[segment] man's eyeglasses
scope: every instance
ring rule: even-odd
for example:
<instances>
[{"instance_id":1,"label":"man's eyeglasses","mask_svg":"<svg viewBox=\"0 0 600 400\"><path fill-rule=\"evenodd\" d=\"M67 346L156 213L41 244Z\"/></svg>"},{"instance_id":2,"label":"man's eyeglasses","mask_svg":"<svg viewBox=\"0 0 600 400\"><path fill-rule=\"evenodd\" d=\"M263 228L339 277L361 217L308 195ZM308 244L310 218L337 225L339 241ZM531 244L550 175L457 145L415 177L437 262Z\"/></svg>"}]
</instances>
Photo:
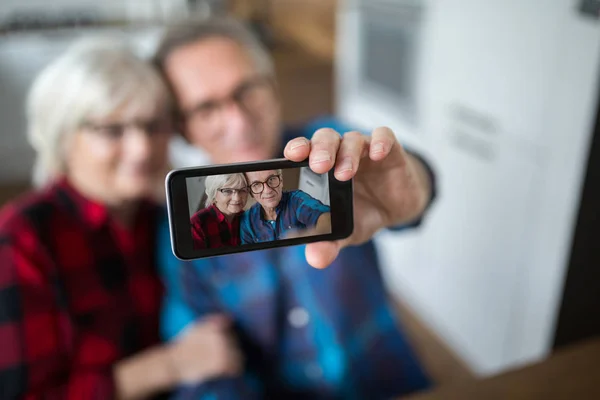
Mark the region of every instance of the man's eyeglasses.
<instances>
[{"instance_id":1,"label":"man's eyeglasses","mask_svg":"<svg viewBox=\"0 0 600 400\"><path fill-rule=\"evenodd\" d=\"M267 103L273 98L274 92L273 84L270 78L262 76L258 76L247 80L234 89L233 92L224 98L218 99L213 99L202 102L182 112L183 117L196 123L205 125L209 128L217 128L219 123L223 120L221 112L227 104L233 102L252 117Z\"/></svg>"},{"instance_id":2,"label":"man's eyeglasses","mask_svg":"<svg viewBox=\"0 0 600 400\"><path fill-rule=\"evenodd\" d=\"M248 193L248 189L246 188L236 189L226 188L225 188L218 189L219 192L228 197L232 196L236 193L240 195L240 196L247 195Z\"/></svg>"},{"instance_id":3,"label":"man's eyeglasses","mask_svg":"<svg viewBox=\"0 0 600 400\"><path fill-rule=\"evenodd\" d=\"M280 186L281 184L281 177L278 175L271 175L266 181L262 182L254 182L250 185L250 189L253 194L261 194L264 190L264 186L265 184L272 189L274 189Z\"/></svg>"},{"instance_id":4,"label":"man's eyeglasses","mask_svg":"<svg viewBox=\"0 0 600 400\"><path fill-rule=\"evenodd\" d=\"M153 119L155 120L143 121L136 121L121 123L100 123L86 122L81 126L87 130L93 132L111 140L120 140L131 127L142 131L149 135L166 134L171 133L173 127L167 119Z\"/></svg>"}]
</instances>

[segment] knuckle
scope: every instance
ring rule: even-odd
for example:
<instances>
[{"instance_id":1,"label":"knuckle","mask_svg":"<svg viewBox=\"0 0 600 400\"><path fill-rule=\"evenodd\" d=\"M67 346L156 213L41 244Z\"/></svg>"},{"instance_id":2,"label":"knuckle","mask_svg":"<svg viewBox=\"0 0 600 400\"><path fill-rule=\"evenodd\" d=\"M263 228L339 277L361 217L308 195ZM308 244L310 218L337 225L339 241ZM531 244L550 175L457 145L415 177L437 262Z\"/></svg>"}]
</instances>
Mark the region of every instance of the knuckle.
<instances>
[{"instance_id":1,"label":"knuckle","mask_svg":"<svg viewBox=\"0 0 600 400\"><path fill-rule=\"evenodd\" d=\"M339 133L333 129L331 128L318 128L320 129L316 130L313 136L313 137L326 136L338 136L339 138Z\"/></svg>"},{"instance_id":2,"label":"knuckle","mask_svg":"<svg viewBox=\"0 0 600 400\"><path fill-rule=\"evenodd\" d=\"M316 132L311 139L311 143L314 145L319 145L323 144L328 146L333 145L340 142L342 136L337 132L332 129L326 128L322 128Z\"/></svg>"},{"instance_id":3,"label":"knuckle","mask_svg":"<svg viewBox=\"0 0 600 400\"><path fill-rule=\"evenodd\" d=\"M344 134L344 139L356 140L360 140L365 138L363 136L360 132L356 131L350 131L345 133Z\"/></svg>"}]
</instances>

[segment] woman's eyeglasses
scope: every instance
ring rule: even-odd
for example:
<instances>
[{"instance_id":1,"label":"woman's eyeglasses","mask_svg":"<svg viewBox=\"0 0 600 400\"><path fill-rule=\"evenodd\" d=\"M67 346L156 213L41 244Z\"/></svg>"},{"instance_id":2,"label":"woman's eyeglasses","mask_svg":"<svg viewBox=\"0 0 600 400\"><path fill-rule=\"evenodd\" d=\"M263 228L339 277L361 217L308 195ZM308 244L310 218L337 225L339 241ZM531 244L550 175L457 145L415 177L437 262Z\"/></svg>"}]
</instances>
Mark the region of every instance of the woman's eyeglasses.
<instances>
[{"instance_id":1,"label":"woman's eyeglasses","mask_svg":"<svg viewBox=\"0 0 600 400\"><path fill-rule=\"evenodd\" d=\"M240 196L247 195L248 193L248 189L246 188L236 189L226 188L225 188L218 189L219 192L228 197L232 196L236 193L240 195Z\"/></svg>"},{"instance_id":2,"label":"woman's eyeglasses","mask_svg":"<svg viewBox=\"0 0 600 400\"><path fill-rule=\"evenodd\" d=\"M272 189L274 189L280 186L281 184L281 177L278 175L271 175L266 181L262 182L254 182L250 185L250 189L253 194L261 194L264 190L264 186L265 184Z\"/></svg>"},{"instance_id":3,"label":"woman's eyeglasses","mask_svg":"<svg viewBox=\"0 0 600 400\"><path fill-rule=\"evenodd\" d=\"M169 134L172 130L172 124L166 119L153 119L155 120L141 121L136 121L121 123L97 123L87 122L82 125L83 128L111 140L118 140L122 138L129 129L134 128L142 131L149 135L153 136L159 134Z\"/></svg>"}]
</instances>

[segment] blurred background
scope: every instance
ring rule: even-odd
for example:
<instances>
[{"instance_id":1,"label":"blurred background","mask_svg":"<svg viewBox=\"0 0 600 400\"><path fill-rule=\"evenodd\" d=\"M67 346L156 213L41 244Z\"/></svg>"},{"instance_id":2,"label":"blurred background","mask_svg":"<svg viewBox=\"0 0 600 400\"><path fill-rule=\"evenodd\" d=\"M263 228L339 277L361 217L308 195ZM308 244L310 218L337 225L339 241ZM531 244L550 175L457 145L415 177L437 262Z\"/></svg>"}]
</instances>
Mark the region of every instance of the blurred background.
<instances>
[{"instance_id":1,"label":"blurred background","mask_svg":"<svg viewBox=\"0 0 600 400\"><path fill-rule=\"evenodd\" d=\"M440 385L495 376L549 359L564 346L571 346L600 334L600 238L598 182L600 148L597 123L600 55L600 0L126 0L118 1L58 0L53 1L1 0L0 15L0 198L3 202L28 189L34 155L25 138L24 97L35 74L79 36L103 31L132 41L140 51L150 55L164 23L190 15L232 14L250 23L273 52L283 100L285 123L298 123L314 117L331 114L365 132L380 124L390 126L404 145L421 153L435 166L440 196L421 229L408 233L383 232L376 238L385 267L385 278L411 341L433 377ZM196 155L180 145L173 150L174 164L193 165ZM568 358L557 371L574 370Z\"/></svg>"}]
</instances>

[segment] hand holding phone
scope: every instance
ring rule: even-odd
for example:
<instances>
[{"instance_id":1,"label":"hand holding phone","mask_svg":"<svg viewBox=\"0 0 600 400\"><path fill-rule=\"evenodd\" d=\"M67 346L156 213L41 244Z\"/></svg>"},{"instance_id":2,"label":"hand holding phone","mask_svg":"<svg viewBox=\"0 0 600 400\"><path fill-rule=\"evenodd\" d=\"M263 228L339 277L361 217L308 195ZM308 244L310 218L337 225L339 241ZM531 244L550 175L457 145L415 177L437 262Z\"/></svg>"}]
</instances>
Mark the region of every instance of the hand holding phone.
<instances>
[{"instance_id":1,"label":"hand holding phone","mask_svg":"<svg viewBox=\"0 0 600 400\"><path fill-rule=\"evenodd\" d=\"M317 130L310 140L303 138L296 138L287 143L284 152L286 158L293 161L309 160L310 169L316 173L333 173L335 178L340 181L353 180L353 190L354 230L350 236L341 240L312 243L307 246L306 251L307 262L315 268L325 268L333 262L341 249L347 246L360 244L370 240L377 231L383 228L411 224L420 218L431 203L434 195L433 172L421 158L404 150L392 131L384 126L373 130L369 136L356 132L348 132L342 135L334 130L326 128Z\"/></svg>"},{"instance_id":2,"label":"hand holding phone","mask_svg":"<svg viewBox=\"0 0 600 400\"><path fill-rule=\"evenodd\" d=\"M373 130L370 136L351 131L343 135L331 129L318 129L311 139L297 138L289 141L284 150L288 168L299 167L307 173L328 177L330 197L331 234L326 235L302 236L293 232L291 226L288 233L279 236L268 245L264 242L244 245L236 238L222 237L232 244L221 250L204 251L192 249L192 240L189 234L190 223L184 211L187 206L185 179L219 173L237 173L244 171L284 168L281 160L271 161L261 167L255 163L244 166L240 164L225 166L225 170L190 169L186 172L173 172L167 180L167 186L173 250L178 257L186 259L309 242L306 249L307 262L315 268L324 268L331 264L343 247L367 242L380 229L414 222L420 218L431 203L434 191L433 173L422 159L404 150L390 129L383 127ZM277 223L272 207L265 207L265 214L269 224ZM250 231L246 222L241 226L247 238ZM213 237L219 237L218 231L212 227ZM248 188L249 202L255 201ZM231 195L237 197L241 192L231 191ZM232 220L230 224L235 225L241 221ZM262 180L263 186L269 182ZM197 235L205 235L202 230ZM307 191L311 185L306 183ZM234 200L232 206L238 206ZM272 186L277 183L271 180Z\"/></svg>"}]
</instances>

